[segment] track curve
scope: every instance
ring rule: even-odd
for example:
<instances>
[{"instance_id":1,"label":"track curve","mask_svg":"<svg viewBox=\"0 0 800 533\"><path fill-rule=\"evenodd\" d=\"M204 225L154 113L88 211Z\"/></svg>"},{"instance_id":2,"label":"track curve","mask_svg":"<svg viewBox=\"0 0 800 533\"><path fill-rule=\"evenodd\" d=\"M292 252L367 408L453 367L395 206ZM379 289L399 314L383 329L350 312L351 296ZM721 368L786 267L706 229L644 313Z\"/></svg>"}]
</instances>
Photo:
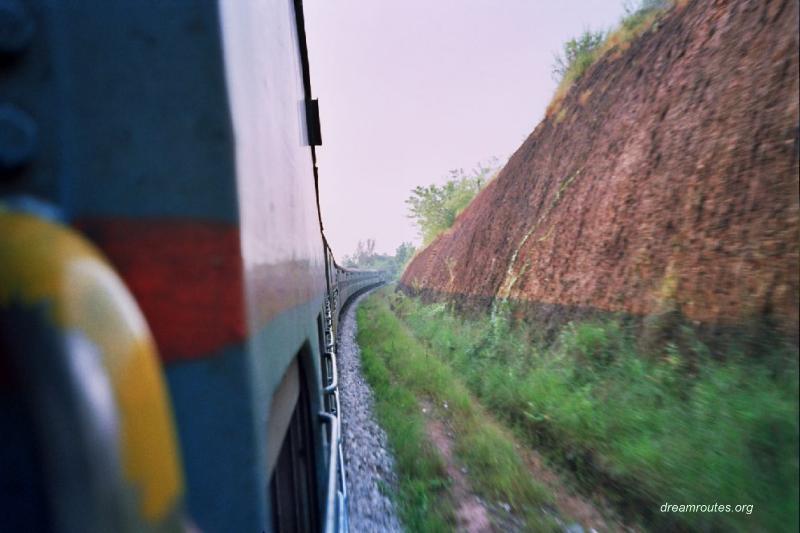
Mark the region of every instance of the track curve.
<instances>
[{"instance_id":1,"label":"track curve","mask_svg":"<svg viewBox=\"0 0 800 533\"><path fill-rule=\"evenodd\" d=\"M376 421L373 411L374 402L372 390L362 375L360 350L356 340L357 325L355 313L360 301L370 293L357 296L345 309L339 324L339 348L337 362L339 377L343 435L343 451L345 460L348 489L348 505L350 529L355 532L368 531L383 531L394 532L403 531L394 506L387 493L396 487L397 479L394 467L394 460L389 450L386 434Z\"/></svg>"}]
</instances>

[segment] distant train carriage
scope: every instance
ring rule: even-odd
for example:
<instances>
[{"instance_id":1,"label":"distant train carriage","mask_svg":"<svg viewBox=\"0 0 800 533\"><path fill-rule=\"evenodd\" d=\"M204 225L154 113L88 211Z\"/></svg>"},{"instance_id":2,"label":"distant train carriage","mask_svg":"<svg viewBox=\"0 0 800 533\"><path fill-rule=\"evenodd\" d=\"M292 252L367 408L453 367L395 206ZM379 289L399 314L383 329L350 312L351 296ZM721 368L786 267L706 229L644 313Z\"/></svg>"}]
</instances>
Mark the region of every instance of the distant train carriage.
<instances>
[{"instance_id":1,"label":"distant train carriage","mask_svg":"<svg viewBox=\"0 0 800 533\"><path fill-rule=\"evenodd\" d=\"M200 530L234 532L340 530L347 529L337 393L335 330L341 308L354 294L384 282L381 272L344 270L336 264L322 232L314 146L321 142L316 101L312 100L301 1L77 0L11 0L0 3L0 263L0 531L96 532Z\"/></svg>"}]
</instances>

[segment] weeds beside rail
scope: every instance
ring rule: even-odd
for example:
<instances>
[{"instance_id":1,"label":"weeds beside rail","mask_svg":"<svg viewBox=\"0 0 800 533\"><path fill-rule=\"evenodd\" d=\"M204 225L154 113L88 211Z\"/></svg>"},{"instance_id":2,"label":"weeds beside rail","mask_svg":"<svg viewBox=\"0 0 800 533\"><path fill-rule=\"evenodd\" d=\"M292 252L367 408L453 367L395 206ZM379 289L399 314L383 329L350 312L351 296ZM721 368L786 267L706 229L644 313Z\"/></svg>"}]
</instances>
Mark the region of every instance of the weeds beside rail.
<instances>
[{"instance_id":1,"label":"weeds beside rail","mask_svg":"<svg viewBox=\"0 0 800 533\"><path fill-rule=\"evenodd\" d=\"M797 354L788 347L773 347L760 354L732 353L723 361L712 358L703 343L696 339L680 348L668 342L660 353L643 353L633 334L614 321L571 324L563 328L556 344L546 347L530 341L526 331L511 327L506 313L498 312L482 320L463 320L450 313L444 304L426 305L397 293L392 296L392 309L418 338L466 383L485 407L510 426L523 440L547 453L551 459L570 469L590 491L617 483L622 489L617 498L635 501L638 508L629 509L654 528L676 525L691 529L748 530L796 530L798 514L798 379ZM662 514L658 507L665 502L691 504L755 504L752 515L730 513Z\"/></svg>"}]
</instances>

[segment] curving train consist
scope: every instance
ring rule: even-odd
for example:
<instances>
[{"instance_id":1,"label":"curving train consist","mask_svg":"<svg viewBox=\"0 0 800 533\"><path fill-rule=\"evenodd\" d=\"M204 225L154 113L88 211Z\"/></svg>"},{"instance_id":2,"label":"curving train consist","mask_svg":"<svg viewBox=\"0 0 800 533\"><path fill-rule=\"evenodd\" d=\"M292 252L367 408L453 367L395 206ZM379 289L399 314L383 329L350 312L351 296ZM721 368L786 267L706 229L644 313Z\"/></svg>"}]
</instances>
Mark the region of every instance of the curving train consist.
<instances>
[{"instance_id":1,"label":"curving train consist","mask_svg":"<svg viewBox=\"0 0 800 533\"><path fill-rule=\"evenodd\" d=\"M172 531L233 532L347 530L346 493L341 455L336 370L336 325L340 310L353 295L384 282L383 273L339 268L323 235L318 199L315 145L321 142L317 102L312 99L301 0L69 0L2 0L0 8L0 346L0 531L81 532Z\"/></svg>"}]
</instances>

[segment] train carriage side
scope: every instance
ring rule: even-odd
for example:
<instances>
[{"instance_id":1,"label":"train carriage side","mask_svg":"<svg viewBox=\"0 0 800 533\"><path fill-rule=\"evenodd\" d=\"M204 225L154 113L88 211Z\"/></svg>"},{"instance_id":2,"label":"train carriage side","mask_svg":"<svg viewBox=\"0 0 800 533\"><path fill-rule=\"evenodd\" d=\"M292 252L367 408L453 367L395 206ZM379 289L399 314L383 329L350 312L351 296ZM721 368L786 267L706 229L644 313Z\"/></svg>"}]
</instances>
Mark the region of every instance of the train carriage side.
<instances>
[{"instance_id":1,"label":"train carriage side","mask_svg":"<svg viewBox=\"0 0 800 533\"><path fill-rule=\"evenodd\" d=\"M151 331L160 360L148 354L148 368L163 368L167 392L156 406L166 430L159 437L140 413L161 379L130 371L110 380L108 407L89 403L84 415L101 426L111 416L109 468L124 487L119 494L88 490L69 499L81 513L66 508L50 464L41 456L64 457L44 435L41 425L53 422L61 411L30 402L31 389L9 386L19 374L32 373L36 383L64 382L63 395L86 392L85 375L20 365L33 349L5 320L19 311L4 298L0 303L4 325L0 363L0 423L6 431L27 427L35 457L13 464L19 450L3 447L4 496L14 489L13 479L34 477L42 482L29 490L45 503L22 512L3 497L0 519L13 515L30 527L37 514L42 531L104 531L109 522L92 514L112 507L89 499L120 497L136 516L110 517L116 531L164 530L187 518L203 531L335 530L345 525L335 389L335 330L341 308L352 294L383 281L380 273L348 271L337 266L321 232L313 145L319 142L318 121L311 98L300 1L223 2L47 1L20 3L21 41L3 51L0 122L20 127L35 145L12 161L2 156L0 224L17 232L0 235L0 258L12 263L20 247L17 229L28 223L85 251L65 257L58 247L44 247L43 255L63 272L88 257L104 272L92 286L149 339ZM63 280L37 305L70 307L72 294ZM82 319L101 332L114 314L98 315L91 304ZM22 267L0 270L1 281L13 284L28 275ZM52 323L43 338L69 338L64 325ZM71 364L83 357L71 344L57 354ZM173 490L165 489L163 465L176 465ZM8 414L21 401L31 412Z\"/></svg>"}]
</instances>

